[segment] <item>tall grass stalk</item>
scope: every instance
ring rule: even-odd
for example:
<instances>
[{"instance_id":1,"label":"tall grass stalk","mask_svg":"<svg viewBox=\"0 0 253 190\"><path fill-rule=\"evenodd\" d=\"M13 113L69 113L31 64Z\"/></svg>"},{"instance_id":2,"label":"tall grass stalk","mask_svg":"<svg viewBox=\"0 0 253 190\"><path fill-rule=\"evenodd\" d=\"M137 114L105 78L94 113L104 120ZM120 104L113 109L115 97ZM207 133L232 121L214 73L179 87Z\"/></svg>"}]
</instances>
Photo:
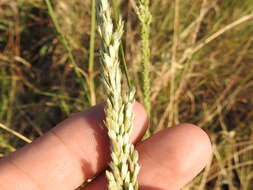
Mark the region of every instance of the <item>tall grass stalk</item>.
<instances>
[{"instance_id":1,"label":"tall grass stalk","mask_svg":"<svg viewBox=\"0 0 253 190\"><path fill-rule=\"evenodd\" d=\"M54 25L55 29L58 34L63 45L66 50L67 54L71 64L72 64L74 71L78 79L80 84L83 91L84 97L88 94L87 91L84 78L83 77L80 71L81 70L78 66L75 60L73 55L69 44L68 41L65 36L61 30L58 22L55 16L53 8L51 3L50 0L44 0L47 6L48 12L51 18ZM86 97L90 105L91 105L91 100L89 96Z\"/></svg>"},{"instance_id":2,"label":"tall grass stalk","mask_svg":"<svg viewBox=\"0 0 253 190\"><path fill-rule=\"evenodd\" d=\"M18 132L8 127L1 123L0 124L0 128L8 132L22 140L27 143L31 143L33 141L31 140Z\"/></svg>"},{"instance_id":3,"label":"tall grass stalk","mask_svg":"<svg viewBox=\"0 0 253 190\"><path fill-rule=\"evenodd\" d=\"M173 42L172 51L171 66L171 70L170 89L170 98L168 108L169 106L170 113L169 117L169 121L168 125L170 126L174 124L177 119L176 114L177 113L176 109L177 109L175 97L176 75L178 62L177 64L177 50L178 46L179 22L179 0L175 0L174 17L174 21Z\"/></svg>"},{"instance_id":4,"label":"tall grass stalk","mask_svg":"<svg viewBox=\"0 0 253 190\"><path fill-rule=\"evenodd\" d=\"M109 184L109 190L137 190L138 188L137 176L139 171L138 158L138 153L134 148L130 141L130 136L133 126L133 107L135 90L131 89L123 98L121 87L121 75L119 59L119 51L121 39L123 32L123 23L121 17L119 18L115 28L114 28L111 16L111 9L107 0L97 0L97 11L98 31L102 40L101 59L101 63L103 67L103 81L108 97L105 110L106 114L106 119L105 123L108 129L108 133L111 143L111 156L112 160L109 165L110 165L111 171L107 171L106 174Z\"/></svg>"},{"instance_id":5,"label":"tall grass stalk","mask_svg":"<svg viewBox=\"0 0 253 190\"><path fill-rule=\"evenodd\" d=\"M88 81L89 89L90 93L91 105L95 105L96 103L96 95L94 85L94 45L95 41L96 27L96 0L92 0L91 7L91 23L90 40L89 57L89 65L88 69L89 77Z\"/></svg>"},{"instance_id":6,"label":"tall grass stalk","mask_svg":"<svg viewBox=\"0 0 253 190\"><path fill-rule=\"evenodd\" d=\"M143 102L145 107L147 111L149 116L150 116L151 108L150 87L150 45L149 41L150 35L150 26L152 18L149 8L149 4L150 4L149 0L139 0L138 3L137 14L140 21L141 27L141 39L142 49L141 48L142 55L142 61L141 59L143 71L142 69L143 92L144 97ZM146 133L145 137L149 137L150 135L150 129L148 129Z\"/></svg>"},{"instance_id":7,"label":"tall grass stalk","mask_svg":"<svg viewBox=\"0 0 253 190\"><path fill-rule=\"evenodd\" d=\"M208 44L215 40L226 32L230 31L230 30L239 25L245 22L253 19L253 12L251 12L251 13L244 16L227 25L211 35L198 44L194 47L193 47L187 51L185 51L182 57L179 61L179 63L183 63L184 62L188 59L189 59L196 53Z\"/></svg>"}]
</instances>

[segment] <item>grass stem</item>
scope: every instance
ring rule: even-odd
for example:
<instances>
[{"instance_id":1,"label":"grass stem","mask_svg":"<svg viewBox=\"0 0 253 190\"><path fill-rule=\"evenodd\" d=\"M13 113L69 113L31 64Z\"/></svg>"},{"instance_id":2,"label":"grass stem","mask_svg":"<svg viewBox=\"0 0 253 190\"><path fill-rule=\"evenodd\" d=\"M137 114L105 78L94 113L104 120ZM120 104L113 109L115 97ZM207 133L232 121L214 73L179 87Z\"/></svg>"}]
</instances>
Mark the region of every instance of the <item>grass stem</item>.
<instances>
[{"instance_id":1,"label":"grass stem","mask_svg":"<svg viewBox=\"0 0 253 190\"><path fill-rule=\"evenodd\" d=\"M20 139L28 143L31 143L33 141L28 138L19 133L12 129L11 129L3 124L1 122L0 124L0 128L1 128L6 131L14 135Z\"/></svg>"},{"instance_id":2,"label":"grass stem","mask_svg":"<svg viewBox=\"0 0 253 190\"><path fill-rule=\"evenodd\" d=\"M91 101L91 105L95 105L96 103L96 95L94 85L94 45L95 41L96 27L96 0L92 0L91 11L91 23L90 40L89 57L88 75L88 81L90 96Z\"/></svg>"},{"instance_id":3,"label":"grass stem","mask_svg":"<svg viewBox=\"0 0 253 190\"><path fill-rule=\"evenodd\" d=\"M173 40L172 53L171 66L171 70L170 89L170 98L168 108L169 106L170 113L169 117L169 121L168 125L171 126L175 123L176 110L175 99L176 77L177 63L177 50L178 46L179 22L179 0L175 0L174 16L174 20L173 29L174 27L173 36Z\"/></svg>"},{"instance_id":4,"label":"grass stem","mask_svg":"<svg viewBox=\"0 0 253 190\"><path fill-rule=\"evenodd\" d=\"M137 13L140 21L141 29L141 54L142 72L143 92L143 96L144 96L143 100L144 106L147 111L149 116L151 115L151 111L150 84L150 44L149 40L150 36L150 26L152 18L149 8L149 4L150 4L149 0L139 0L138 5ZM146 132L145 137L146 138L150 136L150 128L148 128Z\"/></svg>"},{"instance_id":5,"label":"grass stem","mask_svg":"<svg viewBox=\"0 0 253 190\"><path fill-rule=\"evenodd\" d=\"M65 48L69 59L74 69L74 71L78 79L80 84L83 91L84 96L84 98L87 93L88 95L87 90L85 85L85 81L79 70L81 70L78 66L75 60L73 55L69 44L65 36L61 30L58 22L55 16L53 8L51 3L50 0L44 0L47 6L48 10L48 12L51 18L57 33L58 33L59 36L62 43ZM89 96L85 97L87 98L90 105L91 105L91 101Z\"/></svg>"}]
</instances>

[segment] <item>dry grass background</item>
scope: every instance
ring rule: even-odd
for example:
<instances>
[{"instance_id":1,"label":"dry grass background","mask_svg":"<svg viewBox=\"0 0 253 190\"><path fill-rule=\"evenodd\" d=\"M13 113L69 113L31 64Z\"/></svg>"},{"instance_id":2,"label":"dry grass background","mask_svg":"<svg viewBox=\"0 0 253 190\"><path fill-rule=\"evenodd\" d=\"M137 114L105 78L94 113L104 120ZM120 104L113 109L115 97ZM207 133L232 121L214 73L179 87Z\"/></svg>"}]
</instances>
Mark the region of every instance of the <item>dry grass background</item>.
<instances>
[{"instance_id":1,"label":"dry grass background","mask_svg":"<svg viewBox=\"0 0 253 190\"><path fill-rule=\"evenodd\" d=\"M214 155L208 167L191 183L187 185L184 189L215 189L248 190L253 189L253 59L253 0L195 0L181 1L157 0L151 2L150 10L153 16L151 27L151 131L155 132L170 125L182 122L190 122L198 125L208 132L214 145ZM57 0L53 1L55 15L61 30L68 42L82 78L85 89L81 90L80 83L74 72L74 68L49 16L45 2L41 0L0 0L0 153L1 157L23 146L25 142L40 136L71 113L83 110L91 105L104 99L104 95L101 82L99 81L101 69L98 62L99 38L95 35L95 45L94 50L90 44L91 28L91 2L87 0ZM137 99L141 101L143 97L141 77L140 26L135 10L136 0L120 1L120 10L126 22L123 44L125 56L130 77L137 89ZM94 68L89 67L91 62L90 55L94 52ZM89 85L94 82L95 89Z\"/></svg>"}]
</instances>

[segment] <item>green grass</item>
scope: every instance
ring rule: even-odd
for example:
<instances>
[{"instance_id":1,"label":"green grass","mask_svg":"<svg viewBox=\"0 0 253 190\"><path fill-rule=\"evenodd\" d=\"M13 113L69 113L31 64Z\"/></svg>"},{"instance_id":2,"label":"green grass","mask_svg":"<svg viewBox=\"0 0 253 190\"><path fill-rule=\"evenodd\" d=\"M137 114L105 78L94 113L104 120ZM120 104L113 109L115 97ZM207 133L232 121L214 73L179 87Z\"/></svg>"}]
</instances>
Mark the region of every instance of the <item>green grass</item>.
<instances>
[{"instance_id":1,"label":"green grass","mask_svg":"<svg viewBox=\"0 0 253 190\"><path fill-rule=\"evenodd\" d=\"M152 14L150 37L150 75L151 129L155 132L175 123L184 122L190 122L198 125L208 132L215 147L215 151L212 162L208 168L184 189L239 189L245 190L253 188L253 110L253 69L253 33L252 15L253 5L252 0L239 1L235 0L200 0L176 1L158 0L151 1L150 10ZM20 134L30 139L34 139L47 131L70 114L87 108L92 104L103 101L105 97L99 80L101 71L98 61L100 44L94 29L94 10L90 1L72 0L54 0L51 12L44 0L10 0L0 1L0 123L13 129L13 132L0 129L0 157L23 146L25 142L13 133ZM130 1L122 1L113 8L121 12L126 22L121 54L126 61L129 78L137 90L137 100L142 101L145 96L143 89L143 74L141 44L141 27L133 5ZM174 2L178 2L176 11ZM56 16L52 23L52 15Z\"/></svg>"}]
</instances>

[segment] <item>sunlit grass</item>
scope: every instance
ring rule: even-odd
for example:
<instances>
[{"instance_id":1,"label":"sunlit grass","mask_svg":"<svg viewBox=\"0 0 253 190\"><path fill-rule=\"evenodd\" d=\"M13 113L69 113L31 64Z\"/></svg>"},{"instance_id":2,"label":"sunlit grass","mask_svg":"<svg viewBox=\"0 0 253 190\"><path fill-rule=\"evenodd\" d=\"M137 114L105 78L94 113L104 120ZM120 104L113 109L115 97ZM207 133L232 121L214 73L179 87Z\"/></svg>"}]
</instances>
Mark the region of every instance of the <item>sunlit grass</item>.
<instances>
[{"instance_id":1,"label":"sunlit grass","mask_svg":"<svg viewBox=\"0 0 253 190\"><path fill-rule=\"evenodd\" d=\"M253 36L252 13L253 7L252 0L239 1L235 0L201 0L177 1L157 0L151 2L150 9L152 16L150 38L150 97L152 117L151 128L155 132L175 123L188 122L196 124L203 128L210 136L214 145L214 154L209 167L191 183L184 189L241 189L245 190L252 189L253 176L252 172L253 164L253 113L252 109L253 105ZM63 43L48 11L48 7L44 1L30 0L26 1L18 0L5 0L0 2L0 123L12 130L0 129L0 157L24 145L23 140L16 136L11 131L33 140L45 132L72 113L83 110L95 102L101 102L105 98L101 83L99 79L101 70L98 61L100 42L94 35L92 28L92 9L91 1L73 0L75 1L59 0L53 1L53 12L58 23L61 34L68 42L69 51ZM141 64L141 27L136 13L137 1L120 1L118 7L126 22L122 46L123 53L131 81L137 89L136 95L138 100L143 101L144 95L142 78L143 68ZM83 79L83 84L87 90L82 90L79 77ZM72 54L76 68L70 58L70 54ZM81 73L78 78L75 72Z\"/></svg>"}]
</instances>

